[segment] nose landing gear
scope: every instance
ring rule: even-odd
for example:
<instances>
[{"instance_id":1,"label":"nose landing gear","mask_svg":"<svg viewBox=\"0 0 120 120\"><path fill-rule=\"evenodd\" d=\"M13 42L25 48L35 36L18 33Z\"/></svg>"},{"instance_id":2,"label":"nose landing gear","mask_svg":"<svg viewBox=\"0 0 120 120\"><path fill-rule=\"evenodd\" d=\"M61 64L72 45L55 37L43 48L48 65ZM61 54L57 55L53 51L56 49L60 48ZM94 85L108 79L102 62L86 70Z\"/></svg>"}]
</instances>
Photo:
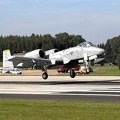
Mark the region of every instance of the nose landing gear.
<instances>
[{"instance_id":1,"label":"nose landing gear","mask_svg":"<svg viewBox=\"0 0 120 120\"><path fill-rule=\"evenodd\" d=\"M48 78L48 73L47 72L46 65L44 65L42 69L43 72L42 77L44 80Z\"/></svg>"}]
</instances>

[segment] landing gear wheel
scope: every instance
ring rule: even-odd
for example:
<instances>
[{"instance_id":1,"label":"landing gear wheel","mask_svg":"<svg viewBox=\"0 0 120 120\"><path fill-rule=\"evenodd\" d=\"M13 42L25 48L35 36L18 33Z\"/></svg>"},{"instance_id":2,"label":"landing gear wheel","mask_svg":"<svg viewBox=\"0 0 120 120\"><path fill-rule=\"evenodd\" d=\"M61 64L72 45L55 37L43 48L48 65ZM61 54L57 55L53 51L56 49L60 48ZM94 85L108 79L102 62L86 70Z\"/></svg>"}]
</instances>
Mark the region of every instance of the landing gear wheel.
<instances>
[{"instance_id":1,"label":"landing gear wheel","mask_svg":"<svg viewBox=\"0 0 120 120\"><path fill-rule=\"evenodd\" d=\"M45 71L42 75L43 80L44 79L47 79L48 77L48 75Z\"/></svg>"},{"instance_id":2,"label":"landing gear wheel","mask_svg":"<svg viewBox=\"0 0 120 120\"><path fill-rule=\"evenodd\" d=\"M70 72L70 77L73 78L77 75L75 73L74 70L71 69Z\"/></svg>"}]
</instances>

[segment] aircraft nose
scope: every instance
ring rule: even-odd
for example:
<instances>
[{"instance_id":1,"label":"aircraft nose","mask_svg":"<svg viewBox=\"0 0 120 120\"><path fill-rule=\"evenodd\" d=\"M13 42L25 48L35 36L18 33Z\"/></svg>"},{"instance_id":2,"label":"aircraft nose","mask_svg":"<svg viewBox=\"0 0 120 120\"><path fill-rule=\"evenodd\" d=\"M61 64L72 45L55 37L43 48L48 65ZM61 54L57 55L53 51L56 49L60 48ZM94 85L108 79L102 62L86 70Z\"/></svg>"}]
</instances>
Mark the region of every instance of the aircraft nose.
<instances>
[{"instance_id":1,"label":"aircraft nose","mask_svg":"<svg viewBox=\"0 0 120 120\"><path fill-rule=\"evenodd\" d=\"M101 48L99 50L100 55L101 54L105 53L105 50Z\"/></svg>"}]
</instances>

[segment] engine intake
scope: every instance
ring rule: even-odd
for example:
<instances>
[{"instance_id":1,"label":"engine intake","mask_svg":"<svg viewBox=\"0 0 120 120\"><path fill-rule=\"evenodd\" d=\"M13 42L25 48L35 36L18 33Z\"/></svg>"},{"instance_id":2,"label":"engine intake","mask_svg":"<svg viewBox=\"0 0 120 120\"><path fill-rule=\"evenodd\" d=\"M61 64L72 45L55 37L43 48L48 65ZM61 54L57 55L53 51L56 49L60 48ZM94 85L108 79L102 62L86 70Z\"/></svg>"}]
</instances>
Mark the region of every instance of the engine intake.
<instances>
[{"instance_id":1,"label":"engine intake","mask_svg":"<svg viewBox=\"0 0 120 120\"><path fill-rule=\"evenodd\" d=\"M42 49L40 50L39 51L39 55L41 58L45 58L45 53Z\"/></svg>"}]
</instances>

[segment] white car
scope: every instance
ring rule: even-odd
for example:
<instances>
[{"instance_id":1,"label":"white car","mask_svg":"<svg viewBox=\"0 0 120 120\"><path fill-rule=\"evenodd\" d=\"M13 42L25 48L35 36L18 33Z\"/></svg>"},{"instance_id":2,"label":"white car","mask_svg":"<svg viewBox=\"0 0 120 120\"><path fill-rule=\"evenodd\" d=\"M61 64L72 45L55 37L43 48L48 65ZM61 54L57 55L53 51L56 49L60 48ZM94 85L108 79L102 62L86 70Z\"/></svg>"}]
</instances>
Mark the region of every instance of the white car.
<instances>
[{"instance_id":1,"label":"white car","mask_svg":"<svg viewBox=\"0 0 120 120\"><path fill-rule=\"evenodd\" d=\"M21 74L23 73L19 70L14 70L9 72L12 74Z\"/></svg>"}]
</instances>

